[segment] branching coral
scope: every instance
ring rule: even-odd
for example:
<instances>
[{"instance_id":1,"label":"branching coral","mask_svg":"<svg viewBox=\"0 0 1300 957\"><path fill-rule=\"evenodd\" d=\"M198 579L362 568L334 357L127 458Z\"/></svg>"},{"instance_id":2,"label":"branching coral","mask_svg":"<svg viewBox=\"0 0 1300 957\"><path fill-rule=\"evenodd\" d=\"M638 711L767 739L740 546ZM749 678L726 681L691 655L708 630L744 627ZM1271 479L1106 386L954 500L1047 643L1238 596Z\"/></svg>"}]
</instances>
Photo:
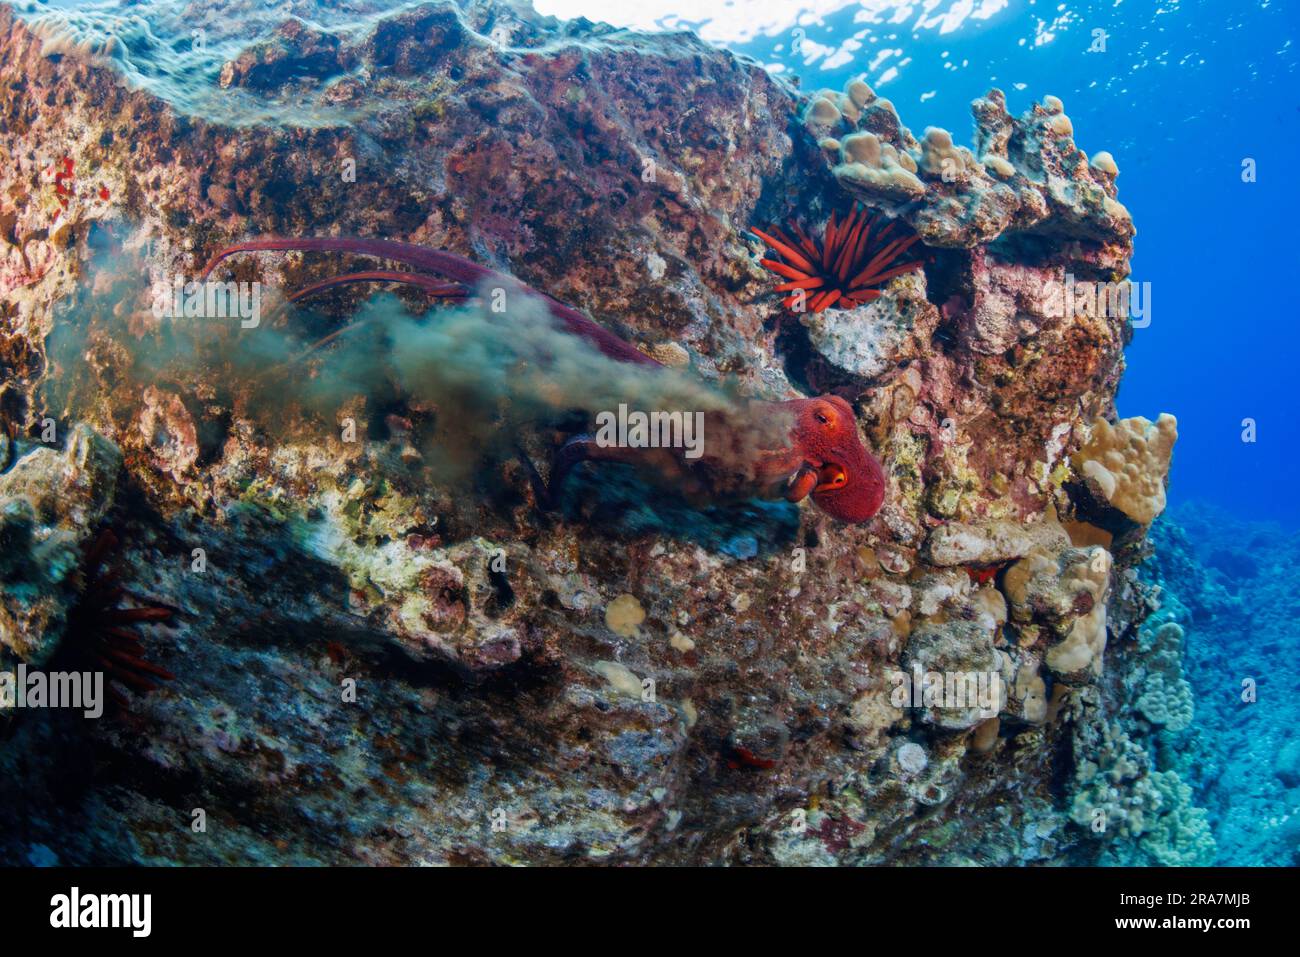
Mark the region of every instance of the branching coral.
<instances>
[{"instance_id":1,"label":"branching coral","mask_svg":"<svg viewBox=\"0 0 1300 957\"><path fill-rule=\"evenodd\" d=\"M899 261L920 238L914 234L899 236L885 241L898 224L873 215L862 207L856 207L838 224L834 213L827 223L820 245L793 221L788 227L794 239L772 227L769 233L753 230L782 260L764 258L761 263L768 269L789 281L776 286L776 291L791 293L782 301L789 310L804 311L805 307L815 314L836 305L850 308L873 301L882 294L880 287L890 279L921 268L924 260Z\"/></svg>"}]
</instances>

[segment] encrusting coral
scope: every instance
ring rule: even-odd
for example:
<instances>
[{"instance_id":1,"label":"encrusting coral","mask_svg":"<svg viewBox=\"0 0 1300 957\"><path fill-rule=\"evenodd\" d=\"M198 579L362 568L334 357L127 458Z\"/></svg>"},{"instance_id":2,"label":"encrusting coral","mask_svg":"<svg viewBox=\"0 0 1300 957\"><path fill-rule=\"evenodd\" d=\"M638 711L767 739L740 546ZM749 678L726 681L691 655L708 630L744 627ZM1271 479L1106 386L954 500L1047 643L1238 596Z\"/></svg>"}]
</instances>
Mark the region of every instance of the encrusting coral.
<instances>
[{"instance_id":1,"label":"encrusting coral","mask_svg":"<svg viewBox=\"0 0 1300 957\"><path fill-rule=\"evenodd\" d=\"M63 448L20 442L12 467L0 473L0 668L13 663L14 658L40 667L54 654L69 617L80 597L82 557L92 546L92 536L113 505L123 457L116 445L85 425L77 425L66 438Z\"/></svg>"},{"instance_id":2,"label":"encrusting coral","mask_svg":"<svg viewBox=\"0 0 1300 957\"><path fill-rule=\"evenodd\" d=\"M1005 232L1033 231L1057 224L1117 251L1127 245L1134 232L1130 215L1116 199L1114 180L1118 172L1109 153L1098 153L1093 163L1074 145L1072 126L1059 99L1050 95L1017 120L1007 112L1005 95L997 89L972 104L977 126L975 150L955 145L949 131L929 126L918 141L900 120L893 104L860 80L852 80L842 93L824 89L815 94L804 115L805 128L816 138L834 176L843 188L860 201L902 215L929 246L969 248L992 241Z\"/></svg>"},{"instance_id":3,"label":"encrusting coral","mask_svg":"<svg viewBox=\"0 0 1300 957\"><path fill-rule=\"evenodd\" d=\"M1064 677L1079 677L1085 674L1100 675L1103 667L1103 654L1107 641L1107 605L1112 557L1104 548L1079 549L1067 548L1055 553L1037 546L1005 572L1003 587L1007 596L1011 619L1031 634L1039 636L1046 644L1045 662L1052 671Z\"/></svg>"}]
</instances>

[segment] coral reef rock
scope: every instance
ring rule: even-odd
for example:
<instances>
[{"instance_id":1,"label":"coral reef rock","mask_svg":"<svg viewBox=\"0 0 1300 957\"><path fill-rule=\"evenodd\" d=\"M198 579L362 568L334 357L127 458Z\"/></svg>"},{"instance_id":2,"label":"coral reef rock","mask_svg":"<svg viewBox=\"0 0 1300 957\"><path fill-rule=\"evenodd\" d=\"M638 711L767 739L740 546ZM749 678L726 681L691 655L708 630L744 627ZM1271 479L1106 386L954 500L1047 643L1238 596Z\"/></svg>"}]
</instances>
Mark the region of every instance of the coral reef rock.
<instances>
[{"instance_id":1,"label":"coral reef rock","mask_svg":"<svg viewBox=\"0 0 1300 957\"><path fill-rule=\"evenodd\" d=\"M1057 284L1126 276L1134 228L1117 197L1115 160L1080 152L1060 104L1050 98L1014 119L997 90L976 101L973 148L934 128L917 138L865 83L814 96L686 33L651 35L537 16L525 3L436 1L347 23L333 5L314 20L249 2L150 25L162 37L207 29L209 42L142 45L137 57L183 57L175 69L146 69L97 35L94 14L0 10L0 470L0 651L6 663L45 664L59 651L86 541L111 525L123 588L176 611L170 622L141 625L140 643L175 679L132 700L128 716L90 721L57 710L0 714L0 851L6 859L71 863L430 864L602 863L1091 864L1125 850L1162 864L1201 861L1212 843L1180 777L1156 762L1156 739L1183 726L1182 646L1168 622L1142 629L1160 595L1135 569L1152 551L1142 535L1161 507L1173 425L1113 424L1129 320L1098 309L1067 315L1049 300ZM350 391L325 412L283 395L323 384L309 371L275 377L271 409L242 365L269 333L312 341L348 328L374 290L343 286L303 309L266 310L259 328L215 323L194 336L150 308L157 285L192 279L224 244L264 235L368 235L446 249L518 276L690 375L769 400L832 390L850 401L889 478L885 507L871 523L851 527L781 501L692 506L613 467L578 468L558 514L541 514L517 449L544 463L560 429L524 427L471 462L433 437L455 412L385 388ZM780 305L750 227L797 218L815 227L854 201L906 220L927 247L925 269L891 280L878 301L803 323ZM268 301L348 268L329 255L260 255L224 261L215 279L261 283ZM913 670L1000 677L993 713L945 698L897 697L891 678ZM332 341L333 355L361 354L362 332ZM417 315L430 305L408 289L396 301ZM1137 527L1117 530L1102 506Z\"/></svg>"}]
</instances>

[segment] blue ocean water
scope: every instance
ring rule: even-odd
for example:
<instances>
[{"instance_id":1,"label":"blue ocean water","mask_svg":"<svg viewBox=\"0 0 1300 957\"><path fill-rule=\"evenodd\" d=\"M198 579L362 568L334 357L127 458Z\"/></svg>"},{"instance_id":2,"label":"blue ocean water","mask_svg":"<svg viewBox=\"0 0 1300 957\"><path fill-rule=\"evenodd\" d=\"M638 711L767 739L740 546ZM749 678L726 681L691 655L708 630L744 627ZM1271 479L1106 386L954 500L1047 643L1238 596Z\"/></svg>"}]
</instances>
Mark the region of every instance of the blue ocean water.
<instances>
[{"instance_id":1,"label":"blue ocean water","mask_svg":"<svg viewBox=\"0 0 1300 957\"><path fill-rule=\"evenodd\" d=\"M1300 277L1300 196L1295 177L1300 151L1299 5L1292 0L1077 0L1062 4L1035 0L768 0L710 3L538 0L539 10L643 26L687 27L799 79L804 89L834 88L859 75L895 103L903 120L918 133L927 125L942 126L967 143L973 127L968 104L993 85L1003 90L1014 115L1049 93L1062 98L1084 152L1109 150L1120 166L1120 200L1130 209L1138 230L1131 279L1151 283L1151 325L1135 331L1117 407L1122 416L1174 413L1181 424L1170 486L1170 503L1205 501L1237 516L1300 526L1300 497L1293 488L1300 418L1295 412L1293 326L1300 314L1293 292ZM1242 441L1247 418L1255 422L1255 442ZM1254 161L1255 181L1242 179L1247 161Z\"/></svg>"}]
</instances>

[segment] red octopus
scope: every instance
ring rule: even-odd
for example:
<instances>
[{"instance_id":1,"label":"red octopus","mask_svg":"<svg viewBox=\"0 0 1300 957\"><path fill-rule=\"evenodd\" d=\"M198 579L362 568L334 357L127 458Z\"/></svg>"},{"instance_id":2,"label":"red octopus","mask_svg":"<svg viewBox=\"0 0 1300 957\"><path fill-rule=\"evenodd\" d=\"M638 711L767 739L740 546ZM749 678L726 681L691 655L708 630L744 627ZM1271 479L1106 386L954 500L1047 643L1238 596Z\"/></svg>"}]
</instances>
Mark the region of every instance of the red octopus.
<instances>
[{"instance_id":1,"label":"red octopus","mask_svg":"<svg viewBox=\"0 0 1300 957\"><path fill-rule=\"evenodd\" d=\"M570 469L582 460L610 460L652 465L678 485L696 485L702 497L724 484L732 494L782 497L794 503L810 496L814 504L833 518L850 523L866 522L880 510L885 494L885 475L879 462L863 445L851 405L836 395L755 404L756 421L770 421L775 416L788 416L792 422L785 446L751 452L743 489L710 473L706 458L691 463L676 450L599 446L589 435L572 438L560 448L544 498L550 498ZM204 282L221 260L238 253L264 251L316 251L358 254L408 265L413 271L367 270L336 275L292 293L290 302L326 289L356 282L389 282L413 285L438 298L461 300L483 282L515 281L457 255L402 242L363 238L262 238L232 245L218 251L206 265L201 278ZM615 360L656 369L663 365L573 308L525 285L525 289L539 297L563 328Z\"/></svg>"}]
</instances>

